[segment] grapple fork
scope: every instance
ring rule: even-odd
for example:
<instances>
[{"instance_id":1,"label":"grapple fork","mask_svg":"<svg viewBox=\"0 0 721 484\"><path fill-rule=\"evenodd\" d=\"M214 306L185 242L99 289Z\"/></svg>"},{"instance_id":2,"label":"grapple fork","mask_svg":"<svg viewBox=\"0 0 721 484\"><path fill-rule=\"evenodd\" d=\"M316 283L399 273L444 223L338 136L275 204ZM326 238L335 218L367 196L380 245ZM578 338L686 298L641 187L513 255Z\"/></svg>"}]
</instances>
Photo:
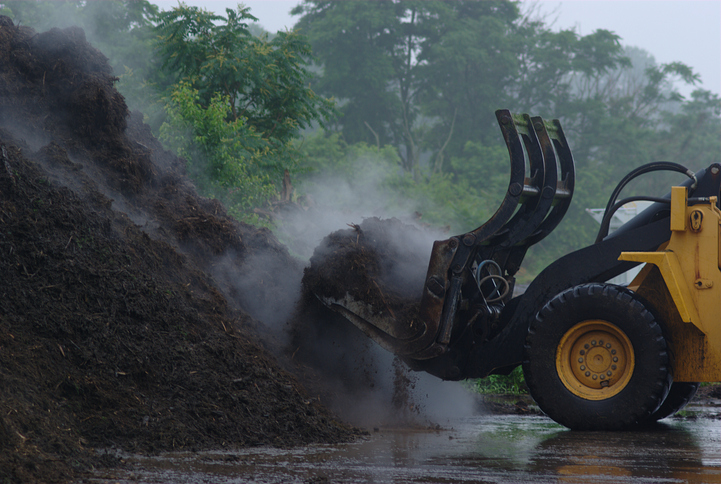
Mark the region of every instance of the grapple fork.
<instances>
[{"instance_id":1,"label":"grapple fork","mask_svg":"<svg viewBox=\"0 0 721 484\"><path fill-rule=\"evenodd\" d=\"M450 349L460 346L466 349L477 339L486 339L496 332L504 306L511 300L515 281L514 277L529 247L543 239L556 227L567 211L574 189L574 163L559 121L545 121L541 118L513 114L507 110L498 110L496 116L510 155L511 173L508 188L500 207L490 219L475 230L434 243L420 303L419 322L413 331L400 331L396 326L402 323L389 316L378 319L375 312L361 301L321 299L327 306L343 315L383 347L425 370L445 378L455 378L448 371L448 361L433 363L440 358L447 360Z\"/></svg>"}]
</instances>

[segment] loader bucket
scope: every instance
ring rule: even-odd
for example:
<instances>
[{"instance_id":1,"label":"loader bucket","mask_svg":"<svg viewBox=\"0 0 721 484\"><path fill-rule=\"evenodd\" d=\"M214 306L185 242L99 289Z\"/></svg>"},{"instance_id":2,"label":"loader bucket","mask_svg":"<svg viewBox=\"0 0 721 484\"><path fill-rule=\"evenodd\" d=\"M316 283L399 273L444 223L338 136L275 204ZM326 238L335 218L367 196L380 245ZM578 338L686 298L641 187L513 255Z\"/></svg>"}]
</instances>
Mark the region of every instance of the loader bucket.
<instances>
[{"instance_id":1,"label":"loader bucket","mask_svg":"<svg viewBox=\"0 0 721 484\"><path fill-rule=\"evenodd\" d=\"M494 328L504 307L512 297L514 277L529 247L546 237L564 217L573 196L575 176L573 159L561 126L557 120L549 121L527 115L515 115L507 110L500 110L495 113L510 155L510 179L504 199L494 215L476 230L434 243L420 300L418 320L409 327L399 327L407 323L395 320L390 314L380 315L376 309L347 295L342 300L317 295L325 305L341 314L383 347L409 361L421 364L441 357L454 345L471 345L473 339L486 338L499 328ZM444 363L438 371L422 368L445 378Z\"/></svg>"}]
</instances>

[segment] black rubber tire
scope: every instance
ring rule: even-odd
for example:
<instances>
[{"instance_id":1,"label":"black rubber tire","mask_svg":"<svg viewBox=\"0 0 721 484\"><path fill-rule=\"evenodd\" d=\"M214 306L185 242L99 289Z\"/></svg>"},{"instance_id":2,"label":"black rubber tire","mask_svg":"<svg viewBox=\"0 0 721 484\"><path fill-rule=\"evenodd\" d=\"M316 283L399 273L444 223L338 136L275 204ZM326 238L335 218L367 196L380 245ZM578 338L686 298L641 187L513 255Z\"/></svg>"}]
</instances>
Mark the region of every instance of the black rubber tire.
<instances>
[{"instance_id":1,"label":"black rubber tire","mask_svg":"<svg viewBox=\"0 0 721 484\"><path fill-rule=\"evenodd\" d=\"M673 382L671 386L668 394L659 408L650 416L649 420L654 422L671 416L684 408L694 397L698 389L700 384L696 382Z\"/></svg>"},{"instance_id":2,"label":"black rubber tire","mask_svg":"<svg viewBox=\"0 0 721 484\"><path fill-rule=\"evenodd\" d=\"M659 407L668 393L671 381L667 348L662 329L651 312L637 295L624 287L607 284L592 283L573 287L557 295L542 308L530 325L524 348L523 372L531 395L544 413L557 422L573 430L620 430L647 422L649 418ZM557 350L565 334L572 328L585 321L600 321L623 332L631 344L635 361L626 384L614 395L607 398L595 400L581 397L569 390L559 375L556 363Z\"/></svg>"}]
</instances>

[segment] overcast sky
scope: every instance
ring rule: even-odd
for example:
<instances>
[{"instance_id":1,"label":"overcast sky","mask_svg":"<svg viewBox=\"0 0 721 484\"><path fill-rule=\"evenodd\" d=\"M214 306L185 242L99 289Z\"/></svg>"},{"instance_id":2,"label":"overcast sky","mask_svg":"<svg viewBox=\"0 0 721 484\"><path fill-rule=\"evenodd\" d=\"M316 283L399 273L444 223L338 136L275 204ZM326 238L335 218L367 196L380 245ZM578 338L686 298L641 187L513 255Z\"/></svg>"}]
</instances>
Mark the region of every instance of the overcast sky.
<instances>
[{"instance_id":1,"label":"overcast sky","mask_svg":"<svg viewBox=\"0 0 721 484\"><path fill-rule=\"evenodd\" d=\"M690 66L701 75L702 87L721 95L721 0L567 0L561 1L541 0L536 2L540 11L546 15L547 21L555 30L573 28L583 36L601 28L613 31L621 37L624 45L639 47L651 53L658 63L680 61ZM290 16L289 11L300 2L295 0L254 0L242 2L251 8L251 12L265 29L272 32L292 27L299 17ZM235 8L238 2L223 0L185 0L185 4L202 6L209 10L224 14L226 7ZM165 11L178 4L177 0L150 1ZM681 93L688 94L692 88L681 88Z\"/></svg>"}]
</instances>

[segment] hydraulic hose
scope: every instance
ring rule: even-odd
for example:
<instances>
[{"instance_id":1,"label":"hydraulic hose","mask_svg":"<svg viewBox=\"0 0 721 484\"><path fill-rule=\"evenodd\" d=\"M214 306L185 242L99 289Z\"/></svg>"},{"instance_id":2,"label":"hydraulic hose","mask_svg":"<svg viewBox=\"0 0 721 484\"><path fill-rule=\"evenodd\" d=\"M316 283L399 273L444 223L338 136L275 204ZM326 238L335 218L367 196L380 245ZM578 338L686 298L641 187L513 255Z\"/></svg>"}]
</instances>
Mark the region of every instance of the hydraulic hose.
<instances>
[{"instance_id":1,"label":"hydraulic hose","mask_svg":"<svg viewBox=\"0 0 721 484\"><path fill-rule=\"evenodd\" d=\"M668 199L663 199L656 197L630 197L619 202L615 202L622 189L632 180L644 174L656 171L673 171L685 174L694 181L689 190L695 190L697 183L696 175L686 167L677 163L664 161L659 161L646 164L634 169L623 178L616 187L610 197L605 210L603 219L595 242L599 244L608 234L611 219L614 213L624 204L632 201L643 200L658 202L662 201L668 203Z\"/></svg>"}]
</instances>

